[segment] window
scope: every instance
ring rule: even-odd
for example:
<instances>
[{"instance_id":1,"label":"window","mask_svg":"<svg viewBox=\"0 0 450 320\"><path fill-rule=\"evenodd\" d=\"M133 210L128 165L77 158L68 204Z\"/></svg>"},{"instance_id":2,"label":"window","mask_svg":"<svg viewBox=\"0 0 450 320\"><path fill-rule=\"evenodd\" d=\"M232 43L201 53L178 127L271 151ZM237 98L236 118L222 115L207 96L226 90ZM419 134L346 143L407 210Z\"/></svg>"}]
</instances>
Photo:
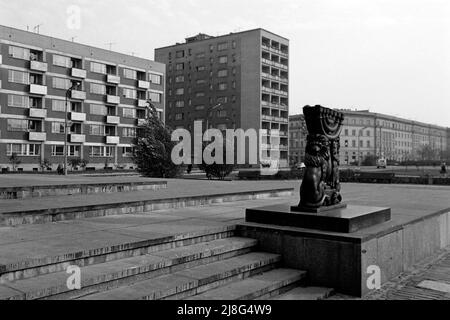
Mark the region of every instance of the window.
<instances>
[{"instance_id":1,"label":"window","mask_svg":"<svg viewBox=\"0 0 450 320\"><path fill-rule=\"evenodd\" d=\"M57 55L53 55L53 65L59 66L62 67L71 68L72 66L71 58L63 56Z\"/></svg>"},{"instance_id":2,"label":"window","mask_svg":"<svg viewBox=\"0 0 450 320\"><path fill-rule=\"evenodd\" d=\"M195 110L204 110L205 108L205 106L203 105L197 105L196 107L195 105Z\"/></svg>"},{"instance_id":3,"label":"window","mask_svg":"<svg viewBox=\"0 0 450 320\"><path fill-rule=\"evenodd\" d=\"M8 106L11 107L29 108L30 101L29 97L25 96L15 95L10 95L12 94L8 95Z\"/></svg>"},{"instance_id":4,"label":"window","mask_svg":"<svg viewBox=\"0 0 450 320\"><path fill-rule=\"evenodd\" d=\"M29 126L29 122L28 120L16 119L8 119L7 122L7 130L10 131L28 131Z\"/></svg>"},{"instance_id":5,"label":"window","mask_svg":"<svg viewBox=\"0 0 450 320\"><path fill-rule=\"evenodd\" d=\"M127 69L123 69L123 72L124 78L135 80L137 79L137 71L135 70Z\"/></svg>"},{"instance_id":6,"label":"window","mask_svg":"<svg viewBox=\"0 0 450 320\"><path fill-rule=\"evenodd\" d=\"M176 51L176 58L181 58L185 57L185 51L183 50L178 50L180 51Z\"/></svg>"},{"instance_id":7,"label":"window","mask_svg":"<svg viewBox=\"0 0 450 320\"><path fill-rule=\"evenodd\" d=\"M70 88L71 86L71 82L69 79L61 78L54 77L52 80L53 88L57 89L61 89L66 90Z\"/></svg>"},{"instance_id":8,"label":"window","mask_svg":"<svg viewBox=\"0 0 450 320\"><path fill-rule=\"evenodd\" d=\"M219 91L222 91L227 90L227 83L219 83L218 87Z\"/></svg>"},{"instance_id":9,"label":"window","mask_svg":"<svg viewBox=\"0 0 450 320\"><path fill-rule=\"evenodd\" d=\"M10 82L22 84L29 84L29 73L25 72L17 71L13 70L9 70L8 75L8 81Z\"/></svg>"},{"instance_id":10,"label":"window","mask_svg":"<svg viewBox=\"0 0 450 320\"><path fill-rule=\"evenodd\" d=\"M198 66L196 67L197 71L197 72L201 72L206 70L206 67L204 66Z\"/></svg>"},{"instance_id":11,"label":"window","mask_svg":"<svg viewBox=\"0 0 450 320\"><path fill-rule=\"evenodd\" d=\"M178 76L175 78L175 82L178 83L184 82L184 76Z\"/></svg>"},{"instance_id":12,"label":"window","mask_svg":"<svg viewBox=\"0 0 450 320\"><path fill-rule=\"evenodd\" d=\"M349 131L347 130L349 129L345 129L344 132L344 136L348 136Z\"/></svg>"},{"instance_id":13,"label":"window","mask_svg":"<svg viewBox=\"0 0 450 320\"><path fill-rule=\"evenodd\" d=\"M136 99L137 97L137 91L133 89L123 88L122 94L123 92L123 97L130 99Z\"/></svg>"},{"instance_id":14,"label":"window","mask_svg":"<svg viewBox=\"0 0 450 320\"><path fill-rule=\"evenodd\" d=\"M65 102L64 100L52 100L52 111L63 112L65 112L66 109Z\"/></svg>"},{"instance_id":15,"label":"window","mask_svg":"<svg viewBox=\"0 0 450 320\"><path fill-rule=\"evenodd\" d=\"M184 63L180 63L176 64L176 70L179 71L184 70Z\"/></svg>"},{"instance_id":16,"label":"window","mask_svg":"<svg viewBox=\"0 0 450 320\"><path fill-rule=\"evenodd\" d=\"M178 100L180 101L176 101L175 106L178 108L182 108L186 105L185 104L184 100Z\"/></svg>"},{"instance_id":17,"label":"window","mask_svg":"<svg viewBox=\"0 0 450 320\"><path fill-rule=\"evenodd\" d=\"M134 152L134 148L132 147L123 147L122 152L122 157L133 157Z\"/></svg>"},{"instance_id":18,"label":"window","mask_svg":"<svg viewBox=\"0 0 450 320\"><path fill-rule=\"evenodd\" d=\"M218 51L222 51L228 49L228 43L226 42L221 42L223 43L219 43L218 46Z\"/></svg>"},{"instance_id":19,"label":"window","mask_svg":"<svg viewBox=\"0 0 450 320\"><path fill-rule=\"evenodd\" d=\"M228 63L228 56L222 56L220 57L219 58L219 62L220 64L224 64Z\"/></svg>"},{"instance_id":20,"label":"window","mask_svg":"<svg viewBox=\"0 0 450 320\"><path fill-rule=\"evenodd\" d=\"M101 84L91 83L90 84L90 93L94 94L105 95L106 93L106 86Z\"/></svg>"},{"instance_id":21,"label":"window","mask_svg":"<svg viewBox=\"0 0 450 320\"><path fill-rule=\"evenodd\" d=\"M12 154L16 154L19 156L36 156L40 155L40 144L7 144L7 156L11 156Z\"/></svg>"},{"instance_id":22,"label":"window","mask_svg":"<svg viewBox=\"0 0 450 320\"><path fill-rule=\"evenodd\" d=\"M371 148L371 144L370 141L371 140L367 141L367 148Z\"/></svg>"},{"instance_id":23,"label":"window","mask_svg":"<svg viewBox=\"0 0 450 320\"><path fill-rule=\"evenodd\" d=\"M81 153L81 146L77 145L68 145L68 156L71 157L79 157ZM64 145L52 145L52 150L51 152L52 156L63 156L64 154Z\"/></svg>"},{"instance_id":24,"label":"window","mask_svg":"<svg viewBox=\"0 0 450 320\"><path fill-rule=\"evenodd\" d=\"M54 133L59 134L63 134L65 132L64 127L64 122L52 122L52 128L51 132Z\"/></svg>"},{"instance_id":25,"label":"window","mask_svg":"<svg viewBox=\"0 0 450 320\"><path fill-rule=\"evenodd\" d=\"M228 70L226 69L222 69L224 70L219 70L218 73L218 77L227 77L228 75Z\"/></svg>"},{"instance_id":26,"label":"window","mask_svg":"<svg viewBox=\"0 0 450 320\"><path fill-rule=\"evenodd\" d=\"M150 81L151 83L160 85L162 82L162 77L161 75L151 74L150 72L149 78L150 76Z\"/></svg>"},{"instance_id":27,"label":"window","mask_svg":"<svg viewBox=\"0 0 450 320\"><path fill-rule=\"evenodd\" d=\"M176 95L183 95L184 93L184 88L177 88L176 91Z\"/></svg>"},{"instance_id":28,"label":"window","mask_svg":"<svg viewBox=\"0 0 450 320\"><path fill-rule=\"evenodd\" d=\"M198 79L196 82L196 84L201 85L201 84L205 84L206 82L206 80L204 79Z\"/></svg>"},{"instance_id":29,"label":"window","mask_svg":"<svg viewBox=\"0 0 450 320\"><path fill-rule=\"evenodd\" d=\"M107 68L105 64L95 62L91 62L90 64L90 68L91 72L103 74L106 74L107 72Z\"/></svg>"},{"instance_id":30,"label":"window","mask_svg":"<svg viewBox=\"0 0 450 320\"><path fill-rule=\"evenodd\" d=\"M175 115L175 120L179 120L177 121L182 120L183 120L184 116L184 114L183 113L179 113Z\"/></svg>"},{"instance_id":31,"label":"window","mask_svg":"<svg viewBox=\"0 0 450 320\"><path fill-rule=\"evenodd\" d=\"M154 102L159 103L161 102L162 96L160 93L150 92L149 93L149 97L150 101Z\"/></svg>"},{"instance_id":32,"label":"window","mask_svg":"<svg viewBox=\"0 0 450 320\"><path fill-rule=\"evenodd\" d=\"M235 49L236 49L236 42L234 39L232 42L232 48Z\"/></svg>"},{"instance_id":33,"label":"window","mask_svg":"<svg viewBox=\"0 0 450 320\"><path fill-rule=\"evenodd\" d=\"M89 153L91 157L111 157L114 153L114 147L108 146L91 146L90 149L90 153Z\"/></svg>"},{"instance_id":34,"label":"window","mask_svg":"<svg viewBox=\"0 0 450 320\"><path fill-rule=\"evenodd\" d=\"M126 127L124 128L123 129L123 137L127 137L134 138L136 137L136 128Z\"/></svg>"},{"instance_id":35,"label":"window","mask_svg":"<svg viewBox=\"0 0 450 320\"><path fill-rule=\"evenodd\" d=\"M356 130L352 130L352 136L356 136Z\"/></svg>"},{"instance_id":36,"label":"window","mask_svg":"<svg viewBox=\"0 0 450 320\"><path fill-rule=\"evenodd\" d=\"M94 104L90 104L90 113L94 115L99 115L106 116L107 114L107 110L106 106L102 105Z\"/></svg>"},{"instance_id":37,"label":"window","mask_svg":"<svg viewBox=\"0 0 450 320\"><path fill-rule=\"evenodd\" d=\"M91 135L104 136L105 134L105 129L103 125L90 125L90 133Z\"/></svg>"},{"instance_id":38,"label":"window","mask_svg":"<svg viewBox=\"0 0 450 320\"><path fill-rule=\"evenodd\" d=\"M197 99L199 97L204 97L205 95L205 93L203 92L197 92L196 95Z\"/></svg>"},{"instance_id":39,"label":"window","mask_svg":"<svg viewBox=\"0 0 450 320\"><path fill-rule=\"evenodd\" d=\"M123 117L126 118L136 118L136 110L134 109L128 108L124 108L122 109L123 111Z\"/></svg>"},{"instance_id":40,"label":"window","mask_svg":"<svg viewBox=\"0 0 450 320\"><path fill-rule=\"evenodd\" d=\"M14 58L28 60L30 60L30 50L25 48L10 46L9 49L9 55Z\"/></svg>"}]
</instances>

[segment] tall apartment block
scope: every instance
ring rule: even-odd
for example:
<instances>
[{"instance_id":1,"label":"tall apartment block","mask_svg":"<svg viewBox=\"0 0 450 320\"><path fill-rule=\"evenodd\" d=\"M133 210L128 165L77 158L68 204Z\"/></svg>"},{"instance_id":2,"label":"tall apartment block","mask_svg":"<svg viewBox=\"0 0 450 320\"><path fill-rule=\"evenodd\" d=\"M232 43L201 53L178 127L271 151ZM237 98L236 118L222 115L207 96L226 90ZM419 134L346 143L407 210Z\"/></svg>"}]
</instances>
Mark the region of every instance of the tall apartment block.
<instances>
[{"instance_id":1,"label":"tall apartment block","mask_svg":"<svg viewBox=\"0 0 450 320\"><path fill-rule=\"evenodd\" d=\"M193 132L194 121L203 121L206 129L206 122L210 128L227 129L252 129L261 130L263 136L259 146L269 157L274 151L280 158L280 166L288 166L288 125L289 103L289 40L263 29L257 29L215 37L201 34L186 39L185 43L155 49L155 60L167 65L166 89L166 123L174 128L184 128Z\"/></svg>"},{"instance_id":2,"label":"tall apartment block","mask_svg":"<svg viewBox=\"0 0 450 320\"><path fill-rule=\"evenodd\" d=\"M0 26L0 165L3 171L11 169L10 156L17 155L21 163L17 166L19 170L41 170L40 164L46 160L50 161L53 170L64 161L66 94L69 88L73 87L68 100L68 156L83 159L88 162L87 168L133 168L131 156L137 125L146 118L147 108L146 99L151 99L159 112L163 117L165 103L164 90L165 68L163 64L127 55L3 26Z\"/></svg>"}]
</instances>

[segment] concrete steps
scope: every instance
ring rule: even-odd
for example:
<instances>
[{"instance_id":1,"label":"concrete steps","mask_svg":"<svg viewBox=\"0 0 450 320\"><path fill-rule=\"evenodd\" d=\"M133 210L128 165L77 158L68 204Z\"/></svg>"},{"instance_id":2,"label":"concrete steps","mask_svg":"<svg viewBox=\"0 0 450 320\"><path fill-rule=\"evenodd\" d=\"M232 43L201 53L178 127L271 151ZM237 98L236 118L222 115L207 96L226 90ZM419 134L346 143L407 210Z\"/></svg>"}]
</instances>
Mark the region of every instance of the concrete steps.
<instances>
[{"instance_id":1,"label":"concrete steps","mask_svg":"<svg viewBox=\"0 0 450 320\"><path fill-rule=\"evenodd\" d=\"M179 272L181 270L219 261L248 253L256 245L256 241L252 239L230 237L232 238L222 239L161 251L155 251L150 254L140 255L81 267L81 290L72 291L68 288L66 283L69 276L65 271L45 274L30 278L16 281L9 283L8 287L18 291L19 293L1 298L12 299L36 299L49 298L68 299L112 289L132 283Z\"/></svg>"},{"instance_id":2,"label":"concrete steps","mask_svg":"<svg viewBox=\"0 0 450 320\"><path fill-rule=\"evenodd\" d=\"M142 300L181 299L194 296L197 298L199 294L204 292L232 282L241 283L239 280L245 279L259 273L275 268L282 258L278 255L265 253L253 252L247 254L196 267L173 273L131 285L83 297L82 299L93 300ZM295 281L300 280L300 278L292 278L291 281Z\"/></svg>"},{"instance_id":3,"label":"concrete steps","mask_svg":"<svg viewBox=\"0 0 450 320\"><path fill-rule=\"evenodd\" d=\"M5 283L10 283L43 275L61 272L65 272L68 266L75 265L83 267L149 254L156 252L203 243L216 240L228 238L234 235L235 226L224 225L205 229L193 230L193 231L166 236L163 235L128 243L110 242L101 247L84 247L89 244L83 244L83 249L70 252L62 250L58 254L41 256L41 253L34 258L0 264L0 286Z\"/></svg>"},{"instance_id":4,"label":"concrete steps","mask_svg":"<svg viewBox=\"0 0 450 320\"><path fill-rule=\"evenodd\" d=\"M322 300L326 299L334 294L334 290L330 288L314 287L297 287L291 290L290 290L285 293L275 297L271 300Z\"/></svg>"}]
</instances>

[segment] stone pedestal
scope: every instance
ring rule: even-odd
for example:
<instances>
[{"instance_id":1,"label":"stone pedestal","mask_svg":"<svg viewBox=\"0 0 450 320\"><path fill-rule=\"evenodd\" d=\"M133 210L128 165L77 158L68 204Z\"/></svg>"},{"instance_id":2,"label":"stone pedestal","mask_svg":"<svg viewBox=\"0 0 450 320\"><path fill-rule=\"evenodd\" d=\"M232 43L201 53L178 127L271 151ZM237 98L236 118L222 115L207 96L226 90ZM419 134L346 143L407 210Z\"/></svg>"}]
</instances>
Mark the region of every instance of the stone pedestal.
<instances>
[{"instance_id":1,"label":"stone pedestal","mask_svg":"<svg viewBox=\"0 0 450 320\"><path fill-rule=\"evenodd\" d=\"M352 233L364 228L369 227L391 220L391 208L370 207L351 205L338 205L334 207L324 207L316 209L309 209L310 212L301 212L295 211L288 205L275 205L266 207L249 209L246 210L246 222L295 227L312 229L324 231L346 233ZM301 210L295 206L294 210ZM315 213L311 211L317 210Z\"/></svg>"}]
</instances>

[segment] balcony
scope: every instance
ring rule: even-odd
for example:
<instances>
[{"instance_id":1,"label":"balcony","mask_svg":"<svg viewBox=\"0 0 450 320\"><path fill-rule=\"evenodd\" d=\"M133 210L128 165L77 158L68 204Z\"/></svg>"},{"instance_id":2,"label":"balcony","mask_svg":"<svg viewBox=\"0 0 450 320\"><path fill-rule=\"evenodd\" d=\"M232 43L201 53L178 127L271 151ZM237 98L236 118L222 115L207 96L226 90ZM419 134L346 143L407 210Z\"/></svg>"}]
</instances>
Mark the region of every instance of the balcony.
<instances>
[{"instance_id":1,"label":"balcony","mask_svg":"<svg viewBox=\"0 0 450 320\"><path fill-rule=\"evenodd\" d=\"M139 99L137 103L137 106L140 107L147 107L148 105L147 100Z\"/></svg>"},{"instance_id":2,"label":"balcony","mask_svg":"<svg viewBox=\"0 0 450 320\"><path fill-rule=\"evenodd\" d=\"M44 132L29 132L29 141L35 141L42 142L46 141L46 133Z\"/></svg>"},{"instance_id":3,"label":"balcony","mask_svg":"<svg viewBox=\"0 0 450 320\"><path fill-rule=\"evenodd\" d=\"M86 92L82 91L72 90L71 93L71 97L72 99L85 100L86 98Z\"/></svg>"},{"instance_id":4,"label":"balcony","mask_svg":"<svg viewBox=\"0 0 450 320\"><path fill-rule=\"evenodd\" d=\"M30 89L29 89L31 94L43 95L47 95L47 87L43 85L34 84L30 84Z\"/></svg>"},{"instance_id":5,"label":"balcony","mask_svg":"<svg viewBox=\"0 0 450 320\"><path fill-rule=\"evenodd\" d=\"M73 77L85 79L87 75L87 74L86 70L76 68L72 68L71 71L71 76Z\"/></svg>"},{"instance_id":6,"label":"balcony","mask_svg":"<svg viewBox=\"0 0 450 320\"><path fill-rule=\"evenodd\" d=\"M38 61L30 61L30 69L35 71L46 72L47 72L48 68L48 67L47 63L42 62Z\"/></svg>"},{"instance_id":7,"label":"balcony","mask_svg":"<svg viewBox=\"0 0 450 320\"><path fill-rule=\"evenodd\" d=\"M110 104L119 104L120 102L120 97L118 96L111 95L107 95L106 102Z\"/></svg>"},{"instance_id":8,"label":"balcony","mask_svg":"<svg viewBox=\"0 0 450 320\"><path fill-rule=\"evenodd\" d=\"M138 80L138 88L146 89L150 89L150 82L146 81Z\"/></svg>"},{"instance_id":9,"label":"balcony","mask_svg":"<svg viewBox=\"0 0 450 320\"><path fill-rule=\"evenodd\" d=\"M69 139L71 143L84 143L86 139L86 136L82 134L70 134L70 139Z\"/></svg>"},{"instance_id":10,"label":"balcony","mask_svg":"<svg viewBox=\"0 0 450 320\"><path fill-rule=\"evenodd\" d=\"M263 115L265 114L261 115L262 120L266 120L269 121L273 118L269 115Z\"/></svg>"},{"instance_id":11,"label":"balcony","mask_svg":"<svg viewBox=\"0 0 450 320\"><path fill-rule=\"evenodd\" d=\"M110 83L115 84L119 84L120 82L120 77L118 76L108 74L107 77L107 82Z\"/></svg>"},{"instance_id":12,"label":"balcony","mask_svg":"<svg viewBox=\"0 0 450 320\"><path fill-rule=\"evenodd\" d=\"M147 120L145 119L137 119L137 125L140 126L144 126L146 124Z\"/></svg>"},{"instance_id":13,"label":"balcony","mask_svg":"<svg viewBox=\"0 0 450 320\"><path fill-rule=\"evenodd\" d=\"M106 116L106 122L109 124L120 124L120 117L114 116Z\"/></svg>"},{"instance_id":14,"label":"balcony","mask_svg":"<svg viewBox=\"0 0 450 320\"><path fill-rule=\"evenodd\" d=\"M116 145L120 143L120 137L118 136L106 136L106 144L114 144Z\"/></svg>"},{"instance_id":15,"label":"balcony","mask_svg":"<svg viewBox=\"0 0 450 320\"><path fill-rule=\"evenodd\" d=\"M70 115L70 119L73 121L82 122L86 121L86 114L84 113L75 112L71 112Z\"/></svg>"},{"instance_id":16,"label":"balcony","mask_svg":"<svg viewBox=\"0 0 450 320\"><path fill-rule=\"evenodd\" d=\"M46 109L30 108L29 111L29 117L34 118L46 118L47 116L47 111Z\"/></svg>"}]
</instances>

